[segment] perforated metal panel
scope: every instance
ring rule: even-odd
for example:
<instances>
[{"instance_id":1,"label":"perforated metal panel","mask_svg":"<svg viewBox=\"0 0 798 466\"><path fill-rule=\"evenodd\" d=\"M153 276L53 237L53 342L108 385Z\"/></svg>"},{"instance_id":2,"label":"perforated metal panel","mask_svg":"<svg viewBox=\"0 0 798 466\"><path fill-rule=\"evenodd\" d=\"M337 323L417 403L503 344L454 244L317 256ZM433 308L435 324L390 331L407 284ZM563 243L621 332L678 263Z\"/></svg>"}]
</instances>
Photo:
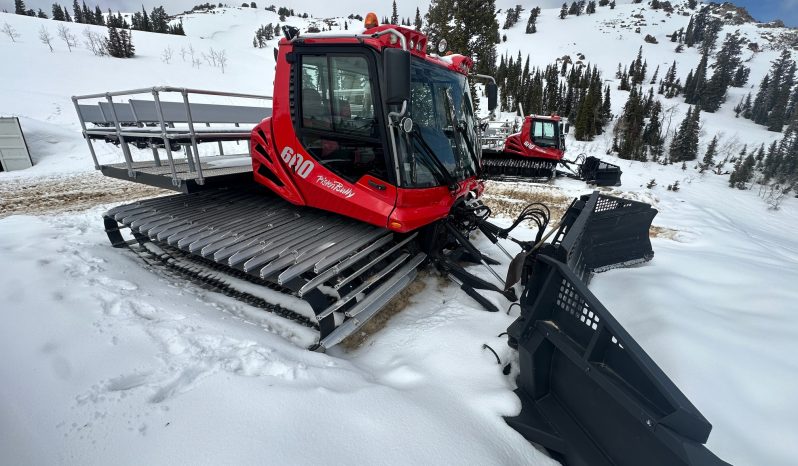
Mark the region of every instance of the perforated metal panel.
<instances>
[{"instance_id":1,"label":"perforated metal panel","mask_svg":"<svg viewBox=\"0 0 798 466\"><path fill-rule=\"evenodd\" d=\"M4 171L10 171L19 170L31 167L33 165L28 148L21 129L18 118L14 117L8 118L0 118L0 167Z\"/></svg>"}]
</instances>

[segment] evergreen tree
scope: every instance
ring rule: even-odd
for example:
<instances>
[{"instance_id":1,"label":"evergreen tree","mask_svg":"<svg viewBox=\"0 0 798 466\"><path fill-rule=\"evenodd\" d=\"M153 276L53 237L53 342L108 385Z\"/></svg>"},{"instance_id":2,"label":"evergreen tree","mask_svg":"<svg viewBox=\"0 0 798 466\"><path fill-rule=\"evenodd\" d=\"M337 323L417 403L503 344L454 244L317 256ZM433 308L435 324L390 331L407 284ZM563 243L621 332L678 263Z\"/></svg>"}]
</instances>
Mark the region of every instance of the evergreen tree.
<instances>
[{"instance_id":1,"label":"evergreen tree","mask_svg":"<svg viewBox=\"0 0 798 466\"><path fill-rule=\"evenodd\" d=\"M120 35L118 29L112 25L108 25L108 37L106 40L106 49L109 55L113 57L120 58L124 58L124 53Z\"/></svg>"},{"instance_id":2,"label":"evergreen tree","mask_svg":"<svg viewBox=\"0 0 798 466\"><path fill-rule=\"evenodd\" d=\"M15 10L15 14L20 15L27 15L27 10L25 4L23 0L14 0Z\"/></svg>"},{"instance_id":3,"label":"evergreen tree","mask_svg":"<svg viewBox=\"0 0 798 466\"><path fill-rule=\"evenodd\" d=\"M81 12L85 24L96 24L96 21L95 21L93 12L88 8L84 1L82 4Z\"/></svg>"},{"instance_id":4,"label":"evergreen tree","mask_svg":"<svg viewBox=\"0 0 798 466\"><path fill-rule=\"evenodd\" d=\"M653 75L649 83L649 84L653 85L656 84L659 71L659 66L658 64Z\"/></svg>"},{"instance_id":5,"label":"evergreen tree","mask_svg":"<svg viewBox=\"0 0 798 466\"><path fill-rule=\"evenodd\" d=\"M137 13L133 15L132 22L132 28L135 29L150 32L152 32L152 26L150 21L149 16L143 6L141 13Z\"/></svg>"},{"instance_id":6,"label":"evergreen tree","mask_svg":"<svg viewBox=\"0 0 798 466\"><path fill-rule=\"evenodd\" d=\"M601 132L601 125L602 89L598 69L594 66L592 70L588 67L582 84L585 88L585 96L579 104L576 115L575 128L575 139L582 141L591 141L593 137Z\"/></svg>"},{"instance_id":7,"label":"evergreen tree","mask_svg":"<svg viewBox=\"0 0 798 466\"><path fill-rule=\"evenodd\" d=\"M662 107L660 100L656 100L651 106L651 109L648 122L643 133L643 141L649 153L654 160L661 160L664 148L664 140L662 136L662 123L661 119Z\"/></svg>"},{"instance_id":8,"label":"evergreen tree","mask_svg":"<svg viewBox=\"0 0 798 466\"><path fill-rule=\"evenodd\" d=\"M745 86L748 81L750 73L750 68L747 67L741 64L735 72L734 77L731 84L732 87L741 87Z\"/></svg>"},{"instance_id":9,"label":"evergreen tree","mask_svg":"<svg viewBox=\"0 0 798 466\"><path fill-rule=\"evenodd\" d=\"M702 53L709 53L714 50L718 35L722 27L722 22L716 18L710 18L707 22L703 32L701 47Z\"/></svg>"},{"instance_id":10,"label":"evergreen tree","mask_svg":"<svg viewBox=\"0 0 798 466\"><path fill-rule=\"evenodd\" d=\"M428 39L428 43L433 45L434 50L441 39L446 39L449 45L451 44L452 26L449 17L455 6L455 0L432 0L429 5L428 11L425 16L425 23L424 32Z\"/></svg>"},{"instance_id":11,"label":"evergreen tree","mask_svg":"<svg viewBox=\"0 0 798 466\"><path fill-rule=\"evenodd\" d=\"M567 17L568 13L568 7L566 3L563 3L562 7L561 8L560 13L559 15L560 19L564 19Z\"/></svg>"},{"instance_id":12,"label":"evergreen tree","mask_svg":"<svg viewBox=\"0 0 798 466\"><path fill-rule=\"evenodd\" d=\"M641 46L636 57L632 62L629 68L629 77L631 80L632 85L640 85L644 82L646 77L646 73L647 63L643 61L642 54L642 46Z\"/></svg>"},{"instance_id":13,"label":"evergreen tree","mask_svg":"<svg viewBox=\"0 0 798 466\"><path fill-rule=\"evenodd\" d=\"M120 33L120 41L122 46L122 50L123 58L130 58L134 56L134 47L132 43L132 34L126 29L121 29L119 35Z\"/></svg>"},{"instance_id":14,"label":"evergreen tree","mask_svg":"<svg viewBox=\"0 0 798 466\"><path fill-rule=\"evenodd\" d=\"M692 47L693 43L693 33L695 25L695 16L691 16L690 20L689 20L685 35L685 43L688 47Z\"/></svg>"},{"instance_id":15,"label":"evergreen tree","mask_svg":"<svg viewBox=\"0 0 798 466\"><path fill-rule=\"evenodd\" d=\"M154 7L150 15L149 19L151 26L151 31L158 33L168 33L168 16L162 6Z\"/></svg>"},{"instance_id":16,"label":"evergreen tree","mask_svg":"<svg viewBox=\"0 0 798 466\"><path fill-rule=\"evenodd\" d=\"M96 6L94 14L95 23L96 25L105 26L105 22L104 17L101 10L99 6Z\"/></svg>"},{"instance_id":17,"label":"evergreen tree","mask_svg":"<svg viewBox=\"0 0 798 466\"><path fill-rule=\"evenodd\" d=\"M731 174L729 183L731 188L747 189L747 184L753 176L754 172L755 161L752 155L749 154L747 157L738 159L734 169Z\"/></svg>"},{"instance_id":18,"label":"evergreen tree","mask_svg":"<svg viewBox=\"0 0 798 466\"><path fill-rule=\"evenodd\" d=\"M703 103L706 99L705 90L706 92L706 79L708 58L708 54L704 53L699 64L694 73L688 76L688 80L685 84L685 102L701 108Z\"/></svg>"},{"instance_id":19,"label":"evergreen tree","mask_svg":"<svg viewBox=\"0 0 798 466\"><path fill-rule=\"evenodd\" d=\"M774 140L770 146L766 157L764 161L763 176L763 180L766 184L768 182L777 175L778 169L781 161L781 157L778 151L778 143Z\"/></svg>"},{"instance_id":20,"label":"evergreen tree","mask_svg":"<svg viewBox=\"0 0 798 466\"><path fill-rule=\"evenodd\" d=\"M73 0L73 12L74 22L79 23L84 23L83 14L82 15L82 10L79 5L77 0Z\"/></svg>"},{"instance_id":21,"label":"evergreen tree","mask_svg":"<svg viewBox=\"0 0 798 466\"><path fill-rule=\"evenodd\" d=\"M663 92L666 98L671 98L679 95L680 91L681 93L680 87L676 78L676 61L674 60L671 66L666 73L662 84Z\"/></svg>"},{"instance_id":22,"label":"evergreen tree","mask_svg":"<svg viewBox=\"0 0 798 466\"><path fill-rule=\"evenodd\" d=\"M610 87L608 84L605 89L604 98L602 104L602 111L601 115L604 122L606 122L612 119L612 115L610 95Z\"/></svg>"},{"instance_id":23,"label":"evergreen tree","mask_svg":"<svg viewBox=\"0 0 798 466\"><path fill-rule=\"evenodd\" d=\"M780 57L774 64L773 74L774 78L769 89L770 99L770 110L767 121L767 126L770 131L781 132L784 126L787 122L787 109L794 81L796 67L796 63L790 59L790 52L785 49Z\"/></svg>"},{"instance_id":24,"label":"evergreen tree","mask_svg":"<svg viewBox=\"0 0 798 466\"><path fill-rule=\"evenodd\" d=\"M592 14L596 12L596 2L592 0L587 3L586 12L588 14Z\"/></svg>"},{"instance_id":25,"label":"evergreen tree","mask_svg":"<svg viewBox=\"0 0 798 466\"><path fill-rule=\"evenodd\" d=\"M713 138L707 148L707 150L702 161L702 169L705 170L715 165L714 158L716 156L717 150L718 138L716 134Z\"/></svg>"},{"instance_id":26,"label":"evergreen tree","mask_svg":"<svg viewBox=\"0 0 798 466\"><path fill-rule=\"evenodd\" d=\"M389 25L390 24L396 25L399 24L399 17L398 15L396 1L394 0L392 3L392 14Z\"/></svg>"},{"instance_id":27,"label":"evergreen tree","mask_svg":"<svg viewBox=\"0 0 798 466\"><path fill-rule=\"evenodd\" d=\"M698 148L700 125L700 109L697 107L690 107L686 116L680 125L672 141L670 151L670 156L671 162L695 160L698 154Z\"/></svg>"},{"instance_id":28,"label":"evergreen tree","mask_svg":"<svg viewBox=\"0 0 798 466\"><path fill-rule=\"evenodd\" d=\"M257 48L263 48L267 45L266 42L274 37L274 29L271 23L260 27L256 31L255 35L253 39L253 46Z\"/></svg>"},{"instance_id":29,"label":"evergreen tree","mask_svg":"<svg viewBox=\"0 0 798 466\"><path fill-rule=\"evenodd\" d=\"M617 122L614 131L617 142L617 152L619 157L624 159L641 160L645 159L643 135L645 122L644 103L637 87L630 88L629 97Z\"/></svg>"},{"instance_id":30,"label":"evergreen tree","mask_svg":"<svg viewBox=\"0 0 798 466\"><path fill-rule=\"evenodd\" d=\"M67 9L64 6L63 11L65 19L64 21L67 22L72 22L72 19L69 14Z\"/></svg>"},{"instance_id":31,"label":"evergreen tree","mask_svg":"<svg viewBox=\"0 0 798 466\"><path fill-rule=\"evenodd\" d=\"M421 31L422 29L422 19L421 17L419 8L417 6L414 24L416 30Z\"/></svg>"},{"instance_id":32,"label":"evergreen tree","mask_svg":"<svg viewBox=\"0 0 798 466\"><path fill-rule=\"evenodd\" d=\"M527 24L525 33L529 34L536 33L536 20L538 15L541 9L537 7L531 10L529 18Z\"/></svg>"},{"instance_id":33,"label":"evergreen tree","mask_svg":"<svg viewBox=\"0 0 798 466\"><path fill-rule=\"evenodd\" d=\"M767 103L768 97L768 92L770 88L770 75L769 73L764 76L750 111L750 118L756 123L763 124L767 121L768 111Z\"/></svg>"},{"instance_id":34,"label":"evergreen tree","mask_svg":"<svg viewBox=\"0 0 798 466\"><path fill-rule=\"evenodd\" d=\"M52 5L52 16L53 20L60 21L65 21L65 18L64 13L61 7L61 6L56 3L55 3L53 4Z\"/></svg>"},{"instance_id":35,"label":"evergreen tree","mask_svg":"<svg viewBox=\"0 0 798 466\"><path fill-rule=\"evenodd\" d=\"M789 99L789 104L787 110L785 114L785 121L791 122L794 120L798 119L798 86L796 86L792 94Z\"/></svg>"},{"instance_id":36,"label":"evergreen tree","mask_svg":"<svg viewBox=\"0 0 798 466\"><path fill-rule=\"evenodd\" d=\"M706 94L702 100L702 109L711 112L717 110L725 100L727 88L733 83L737 70L742 66L740 56L742 52L742 46L743 40L737 33L727 35L722 47L716 55L716 62L713 64L714 72L711 79L707 82L706 89Z\"/></svg>"},{"instance_id":37,"label":"evergreen tree","mask_svg":"<svg viewBox=\"0 0 798 466\"><path fill-rule=\"evenodd\" d=\"M765 125L772 131L780 132L793 113L791 108L796 104L791 94L795 79L796 64L791 58L790 52L785 50L776 61L774 61L769 72L762 80L751 108L750 117L755 123Z\"/></svg>"}]
</instances>

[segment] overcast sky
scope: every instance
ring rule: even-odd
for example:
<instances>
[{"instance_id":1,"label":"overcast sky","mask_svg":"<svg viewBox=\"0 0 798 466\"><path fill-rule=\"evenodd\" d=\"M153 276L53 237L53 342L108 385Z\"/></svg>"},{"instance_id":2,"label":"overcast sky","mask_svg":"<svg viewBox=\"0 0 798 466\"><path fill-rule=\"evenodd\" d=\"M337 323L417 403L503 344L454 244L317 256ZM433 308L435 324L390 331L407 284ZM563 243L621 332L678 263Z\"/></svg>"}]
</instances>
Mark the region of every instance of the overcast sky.
<instances>
[{"instance_id":1,"label":"overcast sky","mask_svg":"<svg viewBox=\"0 0 798 466\"><path fill-rule=\"evenodd\" d=\"M380 16L391 14L391 0L338 0L334 1L302 0L298 1L282 0L270 0L266 2L255 0L260 8L273 4L290 8L317 16L335 16L356 13L363 15L368 11L374 11ZM798 27L798 0L736 0L732 2L746 7L757 20L768 21L779 18L792 27ZM97 3L104 9L127 11L140 10L142 3L148 10L157 5L163 5L171 15L189 9L194 5L206 2L203 0L86 0L87 5L93 8ZM414 16L416 7L420 8L422 15L426 12L430 1L414 0L397 0L399 14L404 17ZM531 3L526 0L497 0L497 7L504 8L518 4L528 5L532 4L546 8L560 6L564 0L535 0ZM41 8L50 16L53 0L25 0L26 7L35 9ZM0 0L0 9L14 10L14 0ZM71 10L72 0L57 0L63 5L70 5ZM231 5L240 4L244 0L234 1L225 1ZM627 3L632 0L618 0L618 3Z\"/></svg>"}]
</instances>

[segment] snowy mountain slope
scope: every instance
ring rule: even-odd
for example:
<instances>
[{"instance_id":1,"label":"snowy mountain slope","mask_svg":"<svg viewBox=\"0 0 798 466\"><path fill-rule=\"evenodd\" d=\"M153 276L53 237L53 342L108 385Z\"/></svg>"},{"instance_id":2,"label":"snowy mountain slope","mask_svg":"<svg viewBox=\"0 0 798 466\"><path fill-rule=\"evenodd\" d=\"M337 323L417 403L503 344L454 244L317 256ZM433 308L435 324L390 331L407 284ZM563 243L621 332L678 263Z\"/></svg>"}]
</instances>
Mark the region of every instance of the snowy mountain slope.
<instances>
[{"instance_id":1,"label":"snowy mountain slope","mask_svg":"<svg viewBox=\"0 0 798 466\"><path fill-rule=\"evenodd\" d=\"M37 39L39 30L43 25L54 37L58 22L10 14L0 13L0 23L8 23L22 35L13 45L4 35L0 42L0 59L3 63L20 64L4 70L0 95L0 116L20 116L36 167L24 172L2 173L6 177L23 177L49 175L64 172L87 171L93 168L82 139L71 96L98 92L166 85L266 95L271 95L274 70L274 60L271 47L256 49L251 46L254 31L262 24L280 22L276 13L247 9L223 9L215 15L189 15L185 20L188 37L132 31L136 57L127 60L95 56L83 45L85 29L105 34L105 27L64 23L79 40L79 46L70 53L64 43L55 38L53 54ZM224 73L217 67L211 67L202 57L212 49L226 51L228 63ZM118 150L97 145L101 161L121 161ZM285 23L305 26L308 22L299 18L291 18ZM167 48L173 52L169 64L162 59ZM201 63L197 68L192 63L190 49Z\"/></svg>"},{"instance_id":2,"label":"snowy mountain slope","mask_svg":"<svg viewBox=\"0 0 798 466\"><path fill-rule=\"evenodd\" d=\"M610 85L613 114L620 115L628 97L628 92L619 90L615 74L620 62L622 69L636 57L640 46L648 66L647 80L643 87L644 95L653 87L656 97L661 100L665 111L673 107L670 132L674 132L689 108L682 97L667 99L656 94L657 86L647 84L658 65L660 79L675 60L677 64L677 76L683 84L689 72L700 62L700 52L695 48L685 48L682 53L675 53L676 45L666 35L687 27L690 17L678 14L679 9L671 15L662 10L651 10L644 4L618 4L615 9L599 6L594 15L569 16L563 20L559 18L559 9L543 9L537 21L537 34L526 34L525 29L529 11L522 12L521 21L508 30L499 31L508 38L497 47L498 56L505 55L516 59L520 50L522 59L530 58L530 66L544 67L567 55L575 62L584 54L583 62L598 66L602 70L605 83ZM770 45L773 38L787 31L783 29L762 29L751 23L740 25L725 25L719 35L719 44L727 33L738 31L751 42L759 44L762 51L755 53L748 49L744 50L742 59L752 71L746 88L730 88L726 102L719 111L713 114L701 112L702 133L701 144L704 148L715 134L722 134L720 144L736 141L734 155L747 143L749 150L764 143L765 147L782 136L742 118L735 118L733 108L749 91L755 95L758 85L780 52L776 45ZM598 137L595 144L572 142L577 151L602 154L611 146L612 136L609 131ZM653 44L643 41L647 34L654 36L659 43ZM614 122L608 126L611 131ZM642 15L642 19L633 16ZM694 10L684 9L690 13Z\"/></svg>"},{"instance_id":3,"label":"snowy mountain slope","mask_svg":"<svg viewBox=\"0 0 798 466\"><path fill-rule=\"evenodd\" d=\"M503 376L485 342L505 361L510 353L499 334L516 315L482 313L458 288L424 276L387 326L356 350L337 349L327 356L308 353L290 342L302 338L277 319L180 280L155 274L134 257L109 249L98 218L105 205L84 212L48 217L16 216L0 220L0 297L4 295L0 349L0 377L0 464L200 463L547 464L552 463L502 422L501 416L518 410L511 379ZM798 250L792 233L798 226L798 200L786 198L779 212L768 211L756 192L728 190L726 177L611 158L625 170L620 193L653 203L661 211L654 223L664 234L654 239L655 259L643 266L599 274L590 287L714 425L708 446L733 465L785 465L794 463L798 382L793 354L798 352L798 320L795 315ZM24 172L0 173L0 182L91 170L91 161L80 135L69 95L163 84L270 94L274 67L271 48L253 49L250 44L256 27L280 19L265 10L234 8L183 17L187 38L134 32L137 57L129 61L94 56L82 47L69 53L57 40L52 54L35 38L42 23L54 33L57 22L0 14L24 35L16 45L0 35L0 63L26 63L0 76L0 113L19 115L39 165ZM687 24L689 18L644 10L647 24L639 35L618 25L640 10L641 5L620 5L614 10L598 7L596 15L558 19L556 9L542 10L536 35L523 34L526 11L498 52L531 54L533 64L543 66L566 54L599 64L606 78L612 80L618 63L629 64L642 44L650 75L660 62L660 74L676 58L681 79L700 59L693 48L677 55L664 35ZM745 90L731 89L734 94L716 115L702 114L705 145L715 132L723 132L732 152L779 137L730 112ZM212 48L226 50L230 60L225 74L203 62L198 70L179 51L192 45L198 56ZM519 192L549 192L567 198L587 192L583 183L559 179L552 185L517 185ZM569 154L592 153L602 156L611 141L605 133L592 143L569 142ZM757 85L777 52L768 50L753 57L750 85ZM611 81L614 111L619 114L626 96ZM760 29L745 25L736 27L764 46ZM664 105L676 105L675 126L688 106L673 98ZM121 160L117 150L103 147L102 160ZM175 53L169 65L160 58L167 45ZM664 187L678 180L683 188L674 194ZM657 36L657 45L642 42L646 33ZM643 187L653 177L660 185L650 190ZM86 26L68 24L78 37ZM304 26L307 21L289 17L289 23ZM311 2L292 7L311 11Z\"/></svg>"}]
</instances>

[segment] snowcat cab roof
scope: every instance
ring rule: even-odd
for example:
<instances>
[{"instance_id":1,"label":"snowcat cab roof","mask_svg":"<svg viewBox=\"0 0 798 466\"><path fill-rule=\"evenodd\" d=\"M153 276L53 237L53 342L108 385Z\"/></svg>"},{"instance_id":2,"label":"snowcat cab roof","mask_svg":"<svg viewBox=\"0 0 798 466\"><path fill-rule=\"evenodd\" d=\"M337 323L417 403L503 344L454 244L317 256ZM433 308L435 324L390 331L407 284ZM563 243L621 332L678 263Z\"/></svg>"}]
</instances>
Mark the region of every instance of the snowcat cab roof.
<instances>
[{"instance_id":1,"label":"snowcat cab roof","mask_svg":"<svg viewBox=\"0 0 798 466\"><path fill-rule=\"evenodd\" d=\"M443 56L426 53L428 40L425 35L413 29L395 25L386 24L345 34L338 32L301 33L290 39L283 37L278 44L284 46L298 42L322 45L354 43L361 43L371 47L381 52L385 48L406 48L413 56L455 72L467 76L473 67L473 60L467 56L449 53ZM403 41L399 40L398 36L403 37ZM388 33L395 30L396 34Z\"/></svg>"}]
</instances>

